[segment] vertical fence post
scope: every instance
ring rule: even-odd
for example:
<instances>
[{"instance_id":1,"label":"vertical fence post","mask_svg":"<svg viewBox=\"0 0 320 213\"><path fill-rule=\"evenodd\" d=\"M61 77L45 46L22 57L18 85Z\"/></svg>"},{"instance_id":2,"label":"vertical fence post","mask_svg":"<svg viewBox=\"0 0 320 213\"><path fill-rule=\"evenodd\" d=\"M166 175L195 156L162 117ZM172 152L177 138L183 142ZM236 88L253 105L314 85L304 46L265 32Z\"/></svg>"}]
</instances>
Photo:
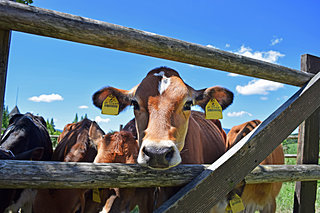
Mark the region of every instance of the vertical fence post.
<instances>
[{"instance_id":1,"label":"vertical fence post","mask_svg":"<svg viewBox=\"0 0 320 213\"><path fill-rule=\"evenodd\" d=\"M8 64L8 60L10 44L11 35L11 31L7 30L4 30L0 29L0 130L2 127L2 120L4 104L4 99L6 82L7 70Z\"/></svg>"},{"instance_id":2,"label":"vertical fence post","mask_svg":"<svg viewBox=\"0 0 320 213\"><path fill-rule=\"evenodd\" d=\"M319 127L320 107L315 112L300 125L299 128L298 147L297 164L318 164L319 148ZM296 213L315 212L315 206L317 187L317 181L311 181L307 182L296 182L294 200L294 208L293 212ZM307 72L316 74L316 73L320 72L320 58L310 55L306 54L301 56L301 70Z\"/></svg>"}]
</instances>

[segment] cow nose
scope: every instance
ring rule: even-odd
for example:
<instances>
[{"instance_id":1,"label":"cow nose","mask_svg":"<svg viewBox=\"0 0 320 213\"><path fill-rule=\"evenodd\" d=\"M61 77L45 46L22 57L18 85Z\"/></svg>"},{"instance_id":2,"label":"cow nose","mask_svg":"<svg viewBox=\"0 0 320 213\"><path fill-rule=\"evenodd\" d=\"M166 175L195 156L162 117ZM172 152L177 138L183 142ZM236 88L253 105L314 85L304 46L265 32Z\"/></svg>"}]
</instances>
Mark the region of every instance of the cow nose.
<instances>
[{"instance_id":1,"label":"cow nose","mask_svg":"<svg viewBox=\"0 0 320 213\"><path fill-rule=\"evenodd\" d=\"M148 160L147 161L147 165L153 168L168 168L170 160L173 158L174 152L174 148L172 147L159 147L149 146L147 147L143 147L142 151L146 156Z\"/></svg>"}]
</instances>

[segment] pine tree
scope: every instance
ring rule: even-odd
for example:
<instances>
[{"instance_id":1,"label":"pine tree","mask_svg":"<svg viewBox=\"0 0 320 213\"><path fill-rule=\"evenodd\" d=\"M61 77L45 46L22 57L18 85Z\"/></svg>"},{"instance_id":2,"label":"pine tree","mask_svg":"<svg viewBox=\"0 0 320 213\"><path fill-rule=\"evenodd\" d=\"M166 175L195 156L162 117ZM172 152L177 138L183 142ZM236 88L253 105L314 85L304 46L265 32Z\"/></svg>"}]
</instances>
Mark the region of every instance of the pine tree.
<instances>
[{"instance_id":1,"label":"pine tree","mask_svg":"<svg viewBox=\"0 0 320 213\"><path fill-rule=\"evenodd\" d=\"M78 114L76 112L75 118L73 122L73 123L77 123L79 121L78 118Z\"/></svg>"},{"instance_id":2,"label":"pine tree","mask_svg":"<svg viewBox=\"0 0 320 213\"><path fill-rule=\"evenodd\" d=\"M7 128L9 124L9 112L8 107L9 106L5 107L4 106L3 111L2 124L2 128Z\"/></svg>"}]
</instances>

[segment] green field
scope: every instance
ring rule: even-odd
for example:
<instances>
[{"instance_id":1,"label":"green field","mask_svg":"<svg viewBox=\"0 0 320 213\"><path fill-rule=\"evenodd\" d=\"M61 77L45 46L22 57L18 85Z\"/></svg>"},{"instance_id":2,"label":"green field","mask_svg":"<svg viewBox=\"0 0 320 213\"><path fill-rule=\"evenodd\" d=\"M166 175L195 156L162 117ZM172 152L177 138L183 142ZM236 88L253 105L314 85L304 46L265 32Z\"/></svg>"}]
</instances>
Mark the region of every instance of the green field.
<instances>
[{"instance_id":1,"label":"green field","mask_svg":"<svg viewBox=\"0 0 320 213\"><path fill-rule=\"evenodd\" d=\"M293 212L294 196L295 182L284 182L283 185L279 195L277 198L277 213L289 213ZM289 140L283 142L284 152L287 154L296 154L297 152L297 144L295 140ZM316 206L316 213L320 213L320 181L318 181L318 185ZM286 159L286 164L288 165L292 165L296 164L296 159Z\"/></svg>"}]
</instances>

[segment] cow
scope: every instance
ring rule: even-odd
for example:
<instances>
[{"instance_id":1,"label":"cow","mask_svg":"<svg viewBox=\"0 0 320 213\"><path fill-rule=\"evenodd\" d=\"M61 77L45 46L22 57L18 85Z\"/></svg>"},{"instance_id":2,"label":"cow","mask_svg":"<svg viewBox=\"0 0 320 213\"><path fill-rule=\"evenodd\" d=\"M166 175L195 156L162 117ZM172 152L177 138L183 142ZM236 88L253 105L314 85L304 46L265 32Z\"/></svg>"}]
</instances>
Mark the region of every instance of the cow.
<instances>
[{"instance_id":1,"label":"cow","mask_svg":"<svg viewBox=\"0 0 320 213\"><path fill-rule=\"evenodd\" d=\"M135 163L138 153L138 145L132 134L126 131L116 132L105 134L98 124L85 118L83 121L73 124L66 125L63 132L64 137L61 137L52 159L56 161L60 161L71 162L71 161L80 162L109 163ZM100 212L104 208L104 212L128 212L128 209L132 209L136 204L141 206L141 213L151 212L143 208L149 204L144 205L147 199L137 199L142 196L135 197L133 194L140 194L145 197L145 192L151 192L151 190L148 191L139 189L115 189L97 189L100 202L93 201L93 191L86 189L48 189L38 190L33 207L34 213L38 213L45 212L49 213L60 212L72 213L76 211L90 213Z\"/></svg>"},{"instance_id":2,"label":"cow","mask_svg":"<svg viewBox=\"0 0 320 213\"><path fill-rule=\"evenodd\" d=\"M126 131L114 132L104 135L103 132L96 128L96 126L92 126L89 133L90 137L97 146L98 153L94 161L96 163L127 163L131 164L136 163L137 158L139 149L138 144L131 132ZM103 212L130 212L136 205L140 206L139 212L143 213L152 212L153 209L150 210L150 205L141 204L141 202L145 202L148 198L146 195L144 200L141 196L149 194L154 192L154 189L142 189L128 188L130 189L123 188L121 189L117 188L109 189L109 197L104 207Z\"/></svg>"},{"instance_id":3,"label":"cow","mask_svg":"<svg viewBox=\"0 0 320 213\"><path fill-rule=\"evenodd\" d=\"M92 125L98 125L90 120L85 118L85 119L79 122L75 123L67 124L59 137L58 144L53 154L52 159L53 161L76 162L93 162L97 154L96 146L93 144L89 138L89 130ZM89 190L85 189L40 189L38 191L33 204L33 209L34 213L38 213L43 212L50 213L50 212L54 213L61 212L71 213L80 210L84 213L85 199L85 193Z\"/></svg>"},{"instance_id":4,"label":"cow","mask_svg":"<svg viewBox=\"0 0 320 213\"><path fill-rule=\"evenodd\" d=\"M279 193L282 185L281 181L276 183L247 184L244 186L243 191L241 197L245 206L245 213L253 213L257 210L263 213L274 213L276 210L276 197ZM228 150L248 134L262 122L259 120L251 120L253 121L246 122L237 126L232 127L227 136L227 141L226 146ZM284 154L283 149L281 143L265 160L260 163L260 165L279 164L284 164Z\"/></svg>"},{"instance_id":5,"label":"cow","mask_svg":"<svg viewBox=\"0 0 320 213\"><path fill-rule=\"evenodd\" d=\"M30 113L24 114L16 114L10 118L8 127L5 131L1 139L0 145L1 147L1 159L16 160L50 160L53 152L52 145L43 117L34 115ZM11 211L16 212L21 208L26 212L31 212L31 206L37 190L27 189L0 189L0 212L7 212Z\"/></svg>"},{"instance_id":6,"label":"cow","mask_svg":"<svg viewBox=\"0 0 320 213\"><path fill-rule=\"evenodd\" d=\"M163 170L176 166L181 163L190 164L195 164L212 163L225 153L226 149L225 147L226 139L225 133L221 127L220 121L205 119L204 113L190 110L192 105L197 105L204 109L210 100L215 99L220 105L223 111L233 102L233 93L227 89L219 86L198 90L194 89L183 81L177 71L167 67L160 67L150 71L140 84L129 90L118 89L113 87L106 87L94 93L92 97L94 105L101 109L106 98L112 96L116 98L119 103L119 113L129 105L133 105L134 109L136 127L139 144L139 153L137 161L140 165L148 167L152 169ZM226 205L221 205L223 212ZM162 200L166 200L169 196L165 196ZM165 195L173 194L171 193L161 193Z\"/></svg>"}]
</instances>

